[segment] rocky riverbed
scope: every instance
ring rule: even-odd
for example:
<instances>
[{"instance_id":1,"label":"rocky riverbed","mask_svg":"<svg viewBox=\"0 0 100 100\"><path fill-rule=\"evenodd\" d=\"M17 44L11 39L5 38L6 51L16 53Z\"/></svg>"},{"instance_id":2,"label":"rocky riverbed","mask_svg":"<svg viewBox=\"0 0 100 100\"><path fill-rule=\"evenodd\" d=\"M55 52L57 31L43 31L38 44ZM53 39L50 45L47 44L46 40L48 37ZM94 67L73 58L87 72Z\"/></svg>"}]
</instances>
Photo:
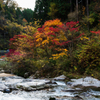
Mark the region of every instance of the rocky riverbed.
<instances>
[{"instance_id":1,"label":"rocky riverbed","mask_svg":"<svg viewBox=\"0 0 100 100\"><path fill-rule=\"evenodd\" d=\"M55 78L49 79L33 79L32 76L29 78L25 79L25 78L14 75L3 73L1 74L0 75L0 100L100 100L100 81L97 79L91 77L87 77L78 79L72 79L68 82L64 82L64 79L67 78L63 75L60 76Z\"/></svg>"}]
</instances>

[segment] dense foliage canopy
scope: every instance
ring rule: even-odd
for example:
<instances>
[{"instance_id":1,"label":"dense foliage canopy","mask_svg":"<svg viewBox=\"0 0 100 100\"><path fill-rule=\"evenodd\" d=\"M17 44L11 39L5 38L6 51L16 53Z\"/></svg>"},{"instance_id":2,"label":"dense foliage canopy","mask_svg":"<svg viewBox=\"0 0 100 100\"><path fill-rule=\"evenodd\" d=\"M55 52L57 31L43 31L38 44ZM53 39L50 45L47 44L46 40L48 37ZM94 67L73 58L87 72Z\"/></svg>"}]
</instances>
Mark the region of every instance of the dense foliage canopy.
<instances>
[{"instance_id":1,"label":"dense foliage canopy","mask_svg":"<svg viewBox=\"0 0 100 100\"><path fill-rule=\"evenodd\" d=\"M30 72L28 73L33 74L38 70L40 74L36 77L43 76L51 77L56 75L63 74L67 75L71 72L76 74L78 73L80 74L91 75L96 77L100 77L100 54L99 52L100 46L100 1L98 0L36 0L34 11L30 9L23 9L20 7L18 7L18 5L15 1L11 0L0 0L0 49L5 49L5 50L9 49L9 53L6 56L6 60L10 62L12 66L8 67L15 73L23 76L25 72Z\"/></svg>"}]
</instances>

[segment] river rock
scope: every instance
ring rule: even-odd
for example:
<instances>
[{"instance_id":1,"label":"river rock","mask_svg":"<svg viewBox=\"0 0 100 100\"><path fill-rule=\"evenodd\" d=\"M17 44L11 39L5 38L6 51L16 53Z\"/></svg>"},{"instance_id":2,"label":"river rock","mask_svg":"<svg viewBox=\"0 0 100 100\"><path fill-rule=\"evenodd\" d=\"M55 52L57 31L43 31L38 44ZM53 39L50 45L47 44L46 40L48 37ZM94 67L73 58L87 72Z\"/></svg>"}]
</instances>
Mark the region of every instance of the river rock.
<instances>
[{"instance_id":1,"label":"river rock","mask_svg":"<svg viewBox=\"0 0 100 100\"><path fill-rule=\"evenodd\" d=\"M65 91L65 89L61 91L66 92L79 92L83 90L79 88L75 88L77 89L67 89Z\"/></svg>"},{"instance_id":2,"label":"river rock","mask_svg":"<svg viewBox=\"0 0 100 100\"><path fill-rule=\"evenodd\" d=\"M67 85L71 86L72 84L72 82L67 82Z\"/></svg>"},{"instance_id":3,"label":"river rock","mask_svg":"<svg viewBox=\"0 0 100 100\"><path fill-rule=\"evenodd\" d=\"M1 77L2 81L3 84L7 87L13 89L17 89L16 84L21 82L25 79L24 78L17 76L12 76L14 75L10 76L8 74L8 77L3 76L5 77Z\"/></svg>"},{"instance_id":4,"label":"river rock","mask_svg":"<svg viewBox=\"0 0 100 100\"><path fill-rule=\"evenodd\" d=\"M0 73L4 73L6 71L2 70L1 69Z\"/></svg>"},{"instance_id":5,"label":"river rock","mask_svg":"<svg viewBox=\"0 0 100 100\"><path fill-rule=\"evenodd\" d=\"M12 90L8 88L9 89L5 89L4 88L3 93L11 93Z\"/></svg>"},{"instance_id":6,"label":"river rock","mask_svg":"<svg viewBox=\"0 0 100 100\"><path fill-rule=\"evenodd\" d=\"M2 90L7 89L9 88L3 83L5 82L0 82L0 91L4 91Z\"/></svg>"},{"instance_id":7,"label":"river rock","mask_svg":"<svg viewBox=\"0 0 100 100\"><path fill-rule=\"evenodd\" d=\"M1 62L2 61L5 60L0 58Z\"/></svg>"},{"instance_id":8,"label":"river rock","mask_svg":"<svg viewBox=\"0 0 100 100\"><path fill-rule=\"evenodd\" d=\"M77 86L83 87L81 86L86 87L100 87L100 81L99 80L92 77L88 77L84 78L76 79L71 79L72 83L71 81L72 85L71 86L75 87L75 86L79 87Z\"/></svg>"},{"instance_id":9,"label":"river rock","mask_svg":"<svg viewBox=\"0 0 100 100\"><path fill-rule=\"evenodd\" d=\"M49 97L51 98L48 100L56 100L56 98Z\"/></svg>"},{"instance_id":10,"label":"river rock","mask_svg":"<svg viewBox=\"0 0 100 100\"><path fill-rule=\"evenodd\" d=\"M27 82L26 80L26 83L24 79L23 81L25 82L21 82L16 85L18 87L16 88L22 89L28 91L34 90L43 89L46 87L46 83L50 82L48 81L50 80L43 80L39 79L41 80L37 79L29 79L31 80Z\"/></svg>"},{"instance_id":11,"label":"river rock","mask_svg":"<svg viewBox=\"0 0 100 100\"><path fill-rule=\"evenodd\" d=\"M82 100L84 99L79 96L77 94L74 98L73 96L73 100Z\"/></svg>"},{"instance_id":12,"label":"river rock","mask_svg":"<svg viewBox=\"0 0 100 100\"><path fill-rule=\"evenodd\" d=\"M9 78L5 80L5 85L10 88L14 89L18 89L16 85L24 80L22 79L13 79Z\"/></svg>"},{"instance_id":13,"label":"river rock","mask_svg":"<svg viewBox=\"0 0 100 100\"><path fill-rule=\"evenodd\" d=\"M66 78L66 76L62 75L61 76L55 77L54 80L59 81L64 81Z\"/></svg>"},{"instance_id":14,"label":"river rock","mask_svg":"<svg viewBox=\"0 0 100 100\"><path fill-rule=\"evenodd\" d=\"M30 91L42 89L47 88L58 86L59 85L55 83L57 82L54 82L50 83L50 80L44 79L30 79L28 78L26 79L15 75L3 73L1 75L0 73L1 88L2 86L1 91L2 91L7 88L11 88L12 90L16 90L21 89L26 91Z\"/></svg>"},{"instance_id":15,"label":"river rock","mask_svg":"<svg viewBox=\"0 0 100 100\"><path fill-rule=\"evenodd\" d=\"M0 77L5 77L14 76L16 75L5 73L0 73ZM3 72L4 72L4 71L3 70Z\"/></svg>"}]
</instances>

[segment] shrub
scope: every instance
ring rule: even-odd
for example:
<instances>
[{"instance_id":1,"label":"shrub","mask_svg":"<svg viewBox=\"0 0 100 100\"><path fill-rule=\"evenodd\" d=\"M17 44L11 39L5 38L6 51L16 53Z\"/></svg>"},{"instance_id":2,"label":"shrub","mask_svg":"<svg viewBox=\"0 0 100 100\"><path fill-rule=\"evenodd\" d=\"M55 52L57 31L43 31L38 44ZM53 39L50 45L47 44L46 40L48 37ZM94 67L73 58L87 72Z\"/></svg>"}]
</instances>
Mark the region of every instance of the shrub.
<instances>
[{"instance_id":1,"label":"shrub","mask_svg":"<svg viewBox=\"0 0 100 100\"><path fill-rule=\"evenodd\" d=\"M80 70L81 68L83 72L84 72L89 69L89 70L93 69L91 70L96 69L100 70L99 66L100 68L100 52L99 54L100 48L100 41L95 42L97 41L93 40L92 40L90 41L85 45L84 45L80 48L82 49L79 54L78 56L79 60L78 62L80 66Z\"/></svg>"},{"instance_id":2,"label":"shrub","mask_svg":"<svg viewBox=\"0 0 100 100\"><path fill-rule=\"evenodd\" d=\"M12 68L11 63L6 60L6 57L4 57L3 60L0 60L0 70L11 71Z\"/></svg>"},{"instance_id":3,"label":"shrub","mask_svg":"<svg viewBox=\"0 0 100 100\"><path fill-rule=\"evenodd\" d=\"M82 33L78 32L79 27L78 24L80 22L76 22L70 21L72 22L67 22L66 25L62 23L59 19L55 19L53 20L46 21L42 27L37 29L29 27L27 31L27 27L26 30L27 34L16 35L12 38L10 40L10 47L14 50L15 50L8 58L14 63L16 62L17 64L20 68L22 71L24 68L24 71L31 71L30 69L36 70L38 69L42 71L43 70L46 72L48 72L50 69L54 71L57 70L56 72L61 70L65 70L63 69L65 68L67 72L70 66L67 66L68 65L70 65L70 61L66 62L67 57L72 58L72 53L76 43L81 39L85 39L84 33ZM62 63L60 64L57 62L61 61L62 59ZM60 68L63 66L64 65L64 68ZM69 52L69 56L68 54ZM57 72L59 73L61 72ZM66 68L65 67L66 66Z\"/></svg>"}]
</instances>

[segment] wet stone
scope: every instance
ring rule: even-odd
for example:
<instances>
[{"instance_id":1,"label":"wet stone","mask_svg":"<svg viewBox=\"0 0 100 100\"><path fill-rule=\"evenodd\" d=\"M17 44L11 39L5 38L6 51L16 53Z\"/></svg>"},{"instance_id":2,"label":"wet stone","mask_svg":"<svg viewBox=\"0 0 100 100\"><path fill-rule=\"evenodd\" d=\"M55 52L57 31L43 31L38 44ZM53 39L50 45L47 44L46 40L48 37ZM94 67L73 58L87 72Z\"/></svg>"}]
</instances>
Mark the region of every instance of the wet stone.
<instances>
[{"instance_id":1,"label":"wet stone","mask_svg":"<svg viewBox=\"0 0 100 100\"><path fill-rule=\"evenodd\" d=\"M84 99L77 95L72 99L75 100L82 100Z\"/></svg>"},{"instance_id":2,"label":"wet stone","mask_svg":"<svg viewBox=\"0 0 100 100\"><path fill-rule=\"evenodd\" d=\"M5 89L4 88L3 93L11 93L12 90L8 88L9 89Z\"/></svg>"},{"instance_id":3,"label":"wet stone","mask_svg":"<svg viewBox=\"0 0 100 100\"><path fill-rule=\"evenodd\" d=\"M56 100L56 99L51 97L49 100Z\"/></svg>"},{"instance_id":4,"label":"wet stone","mask_svg":"<svg viewBox=\"0 0 100 100\"><path fill-rule=\"evenodd\" d=\"M65 90L61 90L64 92L79 92L83 90L81 89L69 89Z\"/></svg>"},{"instance_id":5,"label":"wet stone","mask_svg":"<svg viewBox=\"0 0 100 100\"><path fill-rule=\"evenodd\" d=\"M55 77L54 80L59 81L64 81L66 78L66 76L62 75L61 76Z\"/></svg>"},{"instance_id":6,"label":"wet stone","mask_svg":"<svg viewBox=\"0 0 100 100\"><path fill-rule=\"evenodd\" d=\"M68 83L66 84L71 86L72 84L72 82L66 82Z\"/></svg>"}]
</instances>

